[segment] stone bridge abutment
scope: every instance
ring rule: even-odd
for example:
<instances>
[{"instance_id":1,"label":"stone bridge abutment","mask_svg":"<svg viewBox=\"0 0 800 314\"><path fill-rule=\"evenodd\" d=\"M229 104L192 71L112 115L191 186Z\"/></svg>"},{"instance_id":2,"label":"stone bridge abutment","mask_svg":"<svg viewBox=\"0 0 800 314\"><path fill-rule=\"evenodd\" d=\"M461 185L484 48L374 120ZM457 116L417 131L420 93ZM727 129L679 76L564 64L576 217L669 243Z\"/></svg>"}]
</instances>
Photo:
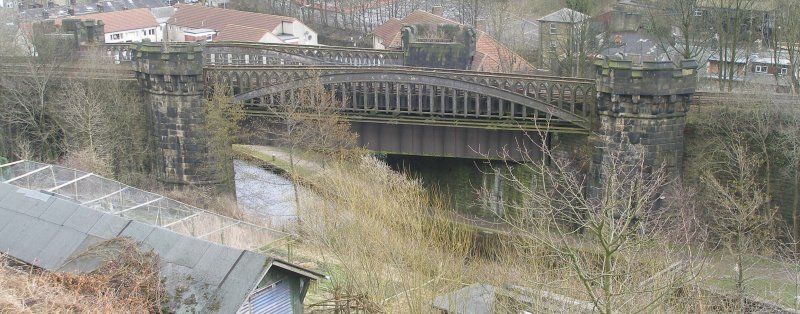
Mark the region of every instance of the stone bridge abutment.
<instances>
[{"instance_id":1,"label":"stone bridge abutment","mask_svg":"<svg viewBox=\"0 0 800 314\"><path fill-rule=\"evenodd\" d=\"M592 161L590 168L590 194L596 194L609 174L603 172L608 170L611 163L634 165L641 165L644 170L651 173L662 166L667 178L680 178L682 169L684 152L684 130L687 114L696 86L696 62L692 60L684 60L678 68L670 62L648 62L635 66L629 61L606 60L596 64L597 111L596 136L593 141Z\"/></svg>"},{"instance_id":2,"label":"stone bridge abutment","mask_svg":"<svg viewBox=\"0 0 800 314\"><path fill-rule=\"evenodd\" d=\"M164 183L174 186L192 185L197 186L211 186L232 192L232 186L226 186L234 181L229 178L220 178L218 174L231 171L219 171L214 155L210 154L205 125L206 121L203 105L205 88L202 46L192 44L163 46L159 43L142 43L131 48L132 63L143 94L144 101L149 114L150 132L155 149L152 160L156 177Z\"/></svg>"}]
</instances>

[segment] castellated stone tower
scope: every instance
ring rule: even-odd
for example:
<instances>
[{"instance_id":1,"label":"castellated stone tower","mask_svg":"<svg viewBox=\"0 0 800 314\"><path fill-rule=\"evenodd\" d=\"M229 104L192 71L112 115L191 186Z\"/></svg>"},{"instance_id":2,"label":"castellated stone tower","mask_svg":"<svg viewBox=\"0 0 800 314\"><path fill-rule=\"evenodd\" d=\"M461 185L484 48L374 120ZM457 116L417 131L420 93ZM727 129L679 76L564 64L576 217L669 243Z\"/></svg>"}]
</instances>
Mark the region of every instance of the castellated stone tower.
<instances>
[{"instance_id":1,"label":"castellated stone tower","mask_svg":"<svg viewBox=\"0 0 800 314\"><path fill-rule=\"evenodd\" d=\"M154 157L154 170L159 180L165 183L179 187L185 185L208 186L219 186L223 183L230 184L231 178L219 178L214 157L209 154L207 138L204 126L206 121L203 107L204 89L202 45L196 44L171 44L165 48L161 43L144 42L132 46L132 62L139 82L144 92L144 100L150 111L151 123L150 127L156 150Z\"/></svg>"},{"instance_id":2,"label":"castellated stone tower","mask_svg":"<svg viewBox=\"0 0 800 314\"><path fill-rule=\"evenodd\" d=\"M598 114L595 130L599 138L595 141L590 172L590 193L601 184L603 176L603 164L615 155L635 163L643 158L645 168L654 169L664 166L668 175L680 178L683 161L685 120L696 86L696 73L697 63L692 60L682 61L680 67L676 67L670 62L645 62L640 66L634 66L631 61L601 60L596 63L597 110Z\"/></svg>"}]
</instances>

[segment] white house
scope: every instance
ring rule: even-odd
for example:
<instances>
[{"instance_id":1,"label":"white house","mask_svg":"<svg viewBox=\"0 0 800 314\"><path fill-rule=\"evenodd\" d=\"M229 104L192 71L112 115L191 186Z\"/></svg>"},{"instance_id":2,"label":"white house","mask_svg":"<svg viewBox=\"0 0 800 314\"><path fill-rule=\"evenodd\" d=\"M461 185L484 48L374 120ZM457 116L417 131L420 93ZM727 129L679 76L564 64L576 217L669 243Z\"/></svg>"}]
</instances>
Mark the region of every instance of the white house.
<instances>
[{"instance_id":1,"label":"white house","mask_svg":"<svg viewBox=\"0 0 800 314\"><path fill-rule=\"evenodd\" d=\"M162 41L163 30L151 12L150 8L140 8L136 9L76 16L82 20L102 20L104 23L104 38L106 43L140 42L145 39L153 41Z\"/></svg>"},{"instance_id":2,"label":"white house","mask_svg":"<svg viewBox=\"0 0 800 314\"><path fill-rule=\"evenodd\" d=\"M175 6L177 11L167 22L168 41L233 41L312 45L318 45L317 33L294 17L289 17L209 7L197 5L179 4ZM198 36L198 32L203 32L204 36Z\"/></svg>"},{"instance_id":3,"label":"white house","mask_svg":"<svg viewBox=\"0 0 800 314\"><path fill-rule=\"evenodd\" d=\"M16 1L12 0L0 0L0 8L15 9L16 7Z\"/></svg>"}]
</instances>

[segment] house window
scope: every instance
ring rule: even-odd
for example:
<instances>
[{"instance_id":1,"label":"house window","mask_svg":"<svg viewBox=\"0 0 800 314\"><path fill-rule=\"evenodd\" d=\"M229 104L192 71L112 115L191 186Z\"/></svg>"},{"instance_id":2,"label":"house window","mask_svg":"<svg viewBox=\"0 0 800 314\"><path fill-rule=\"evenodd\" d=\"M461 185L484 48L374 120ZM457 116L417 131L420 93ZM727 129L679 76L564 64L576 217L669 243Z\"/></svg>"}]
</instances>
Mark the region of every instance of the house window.
<instances>
[{"instance_id":1,"label":"house window","mask_svg":"<svg viewBox=\"0 0 800 314\"><path fill-rule=\"evenodd\" d=\"M211 35L207 35L206 37L206 41L212 41L212 37L214 36Z\"/></svg>"},{"instance_id":2,"label":"house window","mask_svg":"<svg viewBox=\"0 0 800 314\"><path fill-rule=\"evenodd\" d=\"M755 72L758 73L766 73L767 71L767 66L763 65L756 65L755 68Z\"/></svg>"},{"instance_id":3,"label":"house window","mask_svg":"<svg viewBox=\"0 0 800 314\"><path fill-rule=\"evenodd\" d=\"M703 11L701 10L695 10L694 12L694 16L699 17L701 17L703 15Z\"/></svg>"},{"instance_id":4,"label":"house window","mask_svg":"<svg viewBox=\"0 0 800 314\"><path fill-rule=\"evenodd\" d=\"M549 43L549 48L551 52L554 52L556 49L557 45L555 40L550 40Z\"/></svg>"},{"instance_id":5,"label":"house window","mask_svg":"<svg viewBox=\"0 0 800 314\"><path fill-rule=\"evenodd\" d=\"M121 38L121 34L111 34L111 39L114 40L119 40Z\"/></svg>"},{"instance_id":6,"label":"house window","mask_svg":"<svg viewBox=\"0 0 800 314\"><path fill-rule=\"evenodd\" d=\"M788 73L788 68L786 67L781 67L780 70L780 75L787 75Z\"/></svg>"},{"instance_id":7,"label":"house window","mask_svg":"<svg viewBox=\"0 0 800 314\"><path fill-rule=\"evenodd\" d=\"M556 23L550 23L549 26L549 33L552 34L557 34L557 27Z\"/></svg>"},{"instance_id":8,"label":"house window","mask_svg":"<svg viewBox=\"0 0 800 314\"><path fill-rule=\"evenodd\" d=\"M153 29L151 29L148 31L149 35L153 35L155 34L155 30Z\"/></svg>"}]
</instances>

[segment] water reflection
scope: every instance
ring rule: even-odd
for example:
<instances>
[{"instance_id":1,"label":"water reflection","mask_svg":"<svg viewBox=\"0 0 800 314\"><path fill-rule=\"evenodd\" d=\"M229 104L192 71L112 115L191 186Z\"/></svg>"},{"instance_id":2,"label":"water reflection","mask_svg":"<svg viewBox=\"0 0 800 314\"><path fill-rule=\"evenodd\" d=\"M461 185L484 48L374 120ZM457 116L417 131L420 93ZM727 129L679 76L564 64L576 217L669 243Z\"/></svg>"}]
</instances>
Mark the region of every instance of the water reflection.
<instances>
[{"instance_id":1,"label":"water reflection","mask_svg":"<svg viewBox=\"0 0 800 314\"><path fill-rule=\"evenodd\" d=\"M238 205L245 215L252 219L265 221L275 227L284 227L298 220L294 206L292 183L287 179L245 161L235 160L234 163L236 188Z\"/></svg>"}]
</instances>

